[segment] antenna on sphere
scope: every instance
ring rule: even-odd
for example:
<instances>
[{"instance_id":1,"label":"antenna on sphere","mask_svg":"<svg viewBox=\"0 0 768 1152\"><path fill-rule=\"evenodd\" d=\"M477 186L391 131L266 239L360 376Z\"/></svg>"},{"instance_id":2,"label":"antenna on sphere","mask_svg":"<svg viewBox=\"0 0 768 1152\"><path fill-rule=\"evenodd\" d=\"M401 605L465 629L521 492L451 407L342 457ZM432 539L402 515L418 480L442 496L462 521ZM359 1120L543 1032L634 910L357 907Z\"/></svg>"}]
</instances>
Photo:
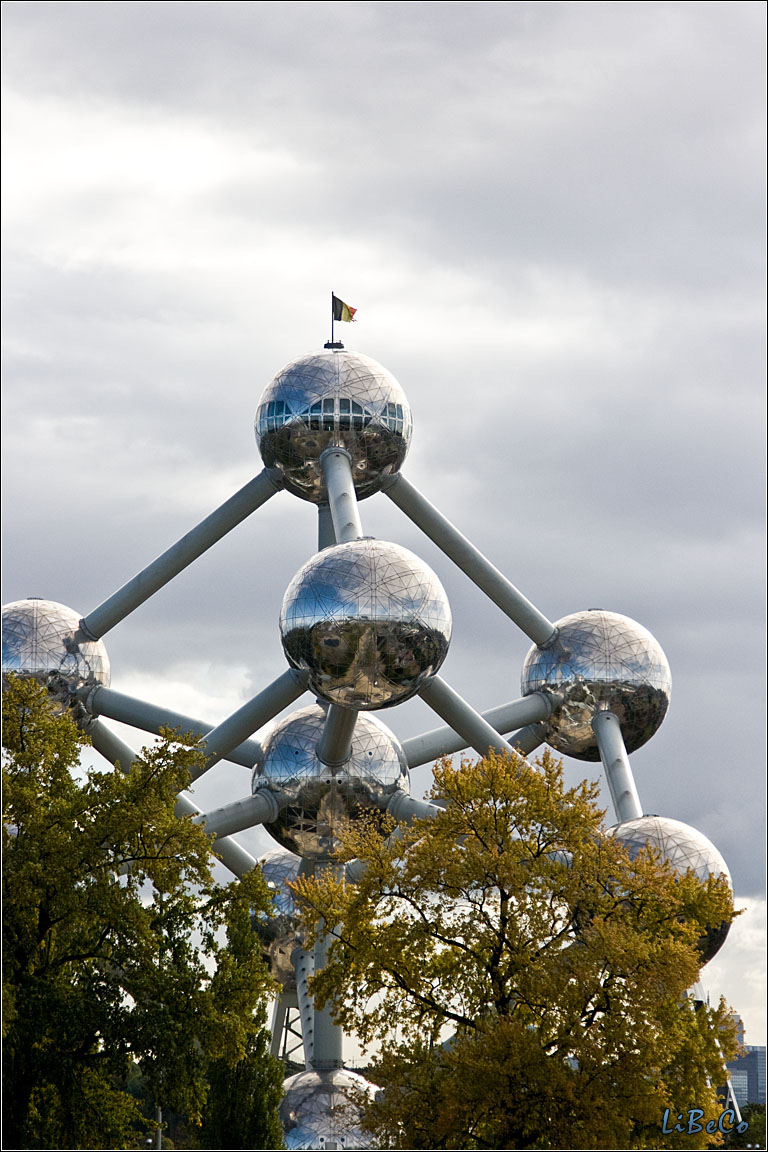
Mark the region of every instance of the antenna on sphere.
<instances>
[{"instance_id":1,"label":"antenna on sphere","mask_svg":"<svg viewBox=\"0 0 768 1152\"><path fill-rule=\"evenodd\" d=\"M331 321L331 339L323 347L327 349L344 349L343 343L334 341L334 321L350 322L354 322L355 314L357 309L348 305L332 292Z\"/></svg>"}]
</instances>

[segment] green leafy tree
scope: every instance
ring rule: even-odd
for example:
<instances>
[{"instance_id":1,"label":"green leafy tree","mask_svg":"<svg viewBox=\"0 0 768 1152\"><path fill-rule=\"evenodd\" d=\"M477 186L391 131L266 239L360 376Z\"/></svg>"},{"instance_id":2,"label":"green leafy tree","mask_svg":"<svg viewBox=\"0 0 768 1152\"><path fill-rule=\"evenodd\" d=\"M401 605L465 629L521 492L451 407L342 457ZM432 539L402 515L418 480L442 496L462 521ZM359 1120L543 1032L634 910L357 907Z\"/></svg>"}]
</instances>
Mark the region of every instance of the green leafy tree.
<instances>
[{"instance_id":1,"label":"green leafy tree","mask_svg":"<svg viewBox=\"0 0 768 1152\"><path fill-rule=\"evenodd\" d=\"M739 1132L737 1126L733 1126L730 1132L725 1136L724 1148L737 1148L741 1149L754 1148L764 1149L768 1146L766 1142L766 1105L753 1103L740 1108L742 1121L747 1126L744 1131Z\"/></svg>"},{"instance_id":2,"label":"green leafy tree","mask_svg":"<svg viewBox=\"0 0 768 1152\"><path fill-rule=\"evenodd\" d=\"M6 1147L133 1148L144 1125L136 1099L124 1089L132 1061L139 1065L152 1101L187 1115L193 1127L201 1122L210 1063L237 1066L251 1051L261 1029L270 984L250 922L253 909L268 907L268 893L258 870L229 885L214 881L210 843L202 828L173 814L176 794L187 785L199 754L167 736L139 756L131 772L77 770L84 737L69 717L53 715L44 688L28 680L9 678L3 692L3 832L4 1138ZM277 1061L269 1074L279 1079Z\"/></svg>"},{"instance_id":3,"label":"green leafy tree","mask_svg":"<svg viewBox=\"0 0 768 1152\"><path fill-rule=\"evenodd\" d=\"M208 1071L209 1094L204 1112L200 1138L202 1147L228 1149L282 1148L282 1128L277 1114L283 1092L282 1064L278 1065L278 1075L274 1076L273 1065L277 1063L269 1058L269 1033L264 1030L251 1039L244 1056L234 1064L222 1059L213 1062Z\"/></svg>"},{"instance_id":4,"label":"green leafy tree","mask_svg":"<svg viewBox=\"0 0 768 1152\"><path fill-rule=\"evenodd\" d=\"M561 765L546 752L535 769L519 758L493 754L478 763L437 764L433 796L448 804L439 814L385 840L372 824L350 829L344 840L343 858L360 858L366 869L358 886L345 885L329 876L300 879L293 888L308 909L308 929L321 918L335 934L328 964L312 985L320 1003L333 1002L337 1019L378 1050L370 1075L386 1091L364 1107L366 1123L381 1146L415 1148L623 1148L697 1145L692 1137L662 1134L663 1114L698 1107L714 1118L721 1111L712 1086L724 1082L722 1049L732 1050L725 1009L694 1008L684 995L699 975L698 940L707 925L732 920L731 890L720 877L701 884L691 873L680 877L649 851L631 861L620 843L604 834L595 784L564 789Z\"/></svg>"}]
</instances>

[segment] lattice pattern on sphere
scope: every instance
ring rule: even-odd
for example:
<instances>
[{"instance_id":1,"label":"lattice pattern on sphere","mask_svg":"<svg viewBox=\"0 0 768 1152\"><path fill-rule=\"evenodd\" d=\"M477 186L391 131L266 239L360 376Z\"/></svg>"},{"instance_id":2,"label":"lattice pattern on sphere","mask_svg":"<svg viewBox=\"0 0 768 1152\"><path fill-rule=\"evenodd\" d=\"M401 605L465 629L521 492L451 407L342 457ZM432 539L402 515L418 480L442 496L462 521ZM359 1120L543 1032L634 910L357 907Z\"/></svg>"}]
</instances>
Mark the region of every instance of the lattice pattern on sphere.
<instances>
[{"instance_id":1,"label":"lattice pattern on sphere","mask_svg":"<svg viewBox=\"0 0 768 1152\"><path fill-rule=\"evenodd\" d=\"M56 676L66 681L70 690L89 682L108 686L110 681L110 667L106 649L101 641L76 640L80 618L77 612L56 602L32 598L7 604L3 609L2 672L30 675L43 681Z\"/></svg>"},{"instance_id":2,"label":"lattice pattern on sphere","mask_svg":"<svg viewBox=\"0 0 768 1152\"><path fill-rule=\"evenodd\" d=\"M295 990L296 986L295 970L291 962L293 949L302 943L303 935L300 928L296 905L287 885L298 877L301 866L301 859L287 850L277 849L260 858L259 863L272 899L272 907L269 913L257 913L253 918L253 926L261 942L263 956L269 965L272 974L281 984L285 992Z\"/></svg>"},{"instance_id":3,"label":"lattice pattern on sphere","mask_svg":"<svg viewBox=\"0 0 768 1152\"><path fill-rule=\"evenodd\" d=\"M319 760L316 749L325 728L326 708L314 704L275 724L262 741L263 759L254 769L252 784L254 793L264 788L289 796L290 802L266 829L284 847L309 860L327 860L339 845L339 834L350 821L373 809L380 810L397 791L410 791L406 757L396 737L374 716L358 714L352 739L350 758L341 768L331 769Z\"/></svg>"},{"instance_id":4,"label":"lattice pattern on sphere","mask_svg":"<svg viewBox=\"0 0 768 1152\"><path fill-rule=\"evenodd\" d=\"M363 539L329 548L310 559L298 572L286 591L280 617L281 634L286 655L293 667L309 670L312 690L330 702L367 710L389 706L411 697L442 664L450 642L452 622L447 596L436 576L425 563L408 550L384 541Z\"/></svg>"},{"instance_id":5,"label":"lattice pattern on sphere","mask_svg":"<svg viewBox=\"0 0 768 1152\"><path fill-rule=\"evenodd\" d=\"M266 467L278 470L290 492L317 503L327 498L319 458L328 447L343 447L350 453L355 491L361 499L379 490L384 479L398 471L405 459L412 434L412 418L405 394L395 378L375 360L355 352L343 350L329 350L307 354L289 363L275 376L261 397L255 420L256 439Z\"/></svg>"},{"instance_id":6,"label":"lattice pattern on sphere","mask_svg":"<svg viewBox=\"0 0 768 1152\"><path fill-rule=\"evenodd\" d=\"M684 873L689 869L693 870L699 880L704 882L710 876L724 875L731 884L730 873L722 856L716 847L698 830L682 822L666 817L645 815L637 819L612 826L608 831L623 843L633 858L646 844L657 850L679 873Z\"/></svg>"},{"instance_id":7,"label":"lattice pattern on sphere","mask_svg":"<svg viewBox=\"0 0 768 1152\"><path fill-rule=\"evenodd\" d=\"M285 1080L285 1095L280 1107L280 1115L284 1130L284 1141L287 1149L316 1149L325 1147L350 1148L364 1148L368 1146L360 1128L360 1110L351 1097L360 1091L372 1096L375 1088L358 1074L342 1069L325 1072L303 1072Z\"/></svg>"},{"instance_id":8,"label":"lattice pattern on sphere","mask_svg":"<svg viewBox=\"0 0 768 1152\"><path fill-rule=\"evenodd\" d=\"M698 830L680 821L655 815L645 815L639 818L612 826L607 832L621 842L633 858L647 845L656 850L682 875L691 869L699 881L704 882L710 877L724 876L732 888L732 880L726 864L718 849ZM702 965L708 963L718 952L727 938L730 926L726 921L721 924L708 925L704 934L698 942Z\"/></svg>"},{"instance_id":9,"label":"lattice pattern on sphere","mask_svg":"<svg viewBox=\"0 0 768 1152\"><path fill-rule=\"evenodd\" d=\"M555 642L546 648L531 648L524 663L521 682L523 695L548 689L565 697L564 704L554 711L549 723L548 742L561 753L585 760L599 760L599 751L591 723L599 707L609 709L618 716L627 751L633 751L647 742L661 724L668 709L671 692L671 673L662 649L651 633L636 622L620 614L599 610L570 614L557 622L558 633Z\"/></svg>"}]
</instances>

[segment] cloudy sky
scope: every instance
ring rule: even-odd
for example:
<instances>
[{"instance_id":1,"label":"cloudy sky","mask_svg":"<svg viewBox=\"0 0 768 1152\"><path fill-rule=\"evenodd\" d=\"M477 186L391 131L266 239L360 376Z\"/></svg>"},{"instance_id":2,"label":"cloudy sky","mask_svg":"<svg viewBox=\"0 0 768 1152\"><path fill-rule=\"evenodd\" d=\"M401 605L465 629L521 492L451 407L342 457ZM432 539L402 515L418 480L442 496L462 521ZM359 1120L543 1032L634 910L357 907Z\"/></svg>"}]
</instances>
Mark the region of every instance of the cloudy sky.
<instances>
[{"instance_id":1,"label":"cloudy sky","mask_svg":"<svg viewBox=\"0 0 768 1152\"><path fill-rule=\"evenodd\" d=\"M763 510L763 56L765 9L763 3L19 3L3 4L5 43L5 603L36 594L87 612L261 469L251 425L260 393L283 363L327 340L331 289L359 310L342 337L395 373L412 403L415 431L405 473L551 620L590 606L620 611L649 627L667 652L674 678L672 708L660 732L631 758L643 807L701 828L727 858L744 915L703 978L713 997L723 992L746 1019L748 1043L765 1043L763 961L764 901ZM285 586L316 545L316 510L283 492L106 637L115 688L217 723L285 669L276 621ZM528 641L381 495L361 504L364 531L411 547L438 571L451 599L456 631L443 676L480 710L515 698ZM248 772L230 765L201 783L195 799L206 808L247 793ZM402 739L439 724L418 700L384 716ZM569 784L599 769L567 760ZM241 837L253 849L266 846L263 832ZM417 792L429 785L424 768L413 775Z\"/></svg>"}]
</instances>

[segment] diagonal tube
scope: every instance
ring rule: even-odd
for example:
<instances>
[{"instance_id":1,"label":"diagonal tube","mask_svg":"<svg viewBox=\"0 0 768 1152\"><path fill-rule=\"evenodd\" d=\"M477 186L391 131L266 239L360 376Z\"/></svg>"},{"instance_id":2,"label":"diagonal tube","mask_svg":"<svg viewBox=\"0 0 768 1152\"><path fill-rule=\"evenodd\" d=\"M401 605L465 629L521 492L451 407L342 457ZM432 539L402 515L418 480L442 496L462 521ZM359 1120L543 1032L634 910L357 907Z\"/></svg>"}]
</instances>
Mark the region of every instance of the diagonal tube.
<instances>
[{"instance_id":1,"label":"diagonal tube","mask_svg":"<svg viewBox=\"0 0 768 1152\"><path fill-rule=\"evenodd\" d=\"M119 765L120 770L128 774L137 755L129 746L113 733L100 720L94 720L87 730L94 747L108 762ZM240 878L257 866L257 861L243 848L235 840L222 838L216 841L214 852L234 875ZM177 797L175 811L178 816L197 816L201 811L184 792Z\"/></svg>"},{"instance_id":2,"label":"diagonal tube","mask_svg":"<svg viewBox=\"0 0 768 1152\"><path fill-rule=\"evenodd\" d=\"M206 762L201 774L226 757L256 730L265 724L305 692L308 679L308 672L289 669L215 728L208 732L201 742L199 747L206 753Z\"/></svg>"},{"instance_id":3,"label":"diagonal tube","mask_svg":"<svg viewBox=\"0 0 768 1152\"><path fill-rule=\"evenodd\" d=\"M617 821L622 822L639 818L643 813L626 750L618 718L613 712L606 710L599 710L592 721L592 728L595 734L609 789Z\"/></svg>"},{"instance_id":4,"label":"diagonal tube","mask_svg":"<svg viewBox=\"0 0 768 1152\"><path fill-rule=\"evenodd\" d=\"M101 686L94 687L88 686L79 695L90 715L95 716L101 715L150 733L159 734L162 728L178 729L181 733L193 735L201 739L213 730L210 722L202 721ZM257 741L247 740L230 750L225 759L251 769L262 756L261 746Z\"/></svg>"},{"instance_id":5,"label":"diagonal tube","mask_svg":"<svg viewBox=\"0 0 768 1152\"><path fill-rule=\"evenodd\" d=\"M279 483L264 469L246 485L80 621L80 631L87 640L95 640L100 638L167 583L243 520L280 490Z\"/></svg>"},{"instance_id":6,"label":"diagonal tube","mask_svg":"<svg viewBox=\"0 0 768 1152\"><path fill-rule=\"evenodd\" d=\"M514 749L496 730L438 675L435 675L421 688L419 694L431 708L481 756L487 755L490 750L501 750L512 753Z\"/></svg>"},{"instance_id":7,"label":"diagonal tube","mask_svg":"<svg viewBox=\"0 0 768 1152\"><path fill-rule=\"evenodd\" d=\"M546 724L539 723L525 726L517 732L507 735L508 741L520 755L527 756L541 746L546 740L548 729Z\"/></svg>"},{"instance_id":8,"label":"diagonal tube","mask_svg":"<svg viewBox=\"0 0 768 1152\"><path fill-rule=\"evenodd\" d=\"M350 454L343 448L336 447L326 449L319 458L326 486L336 542L344 543L361 538L363 534L357 499L352 476Z\"/></svg>"},{"instance_id":9,"label":"diagonal tube","mask_svg":"<svg viewBox=\"0 0 768 1152\"><path fill-rule=\"evenodd\" d=\"M542 693L533 693L525 697L482 713L482 717L499 734L510 732L519 725L534 725L548 718L555 702L552 697ZM466 749L468 743L451 727L442 727L405 741L402 746L406 756L409 768L432 762L443 756ZM515 740L509 739L510 745L517 746L521 743L519 732ZM531 747L525 747L524 752L531 751L543 741L539 740ZM527 735L524 739L526 746L534 734Z\"/></svg>"},{"instance_id":10,"label":"diagonal tube","mask_svg":"<svg viewBox=\"0 0 768 1152\"><path fill-rule=\"evenodd\" d=\"M556 634L555 625L549 620L482 555L421 493L399 473L391 482L382 489L385 493L483 592L539 646L545 646Z\"/></svg>"}]
</instances>

